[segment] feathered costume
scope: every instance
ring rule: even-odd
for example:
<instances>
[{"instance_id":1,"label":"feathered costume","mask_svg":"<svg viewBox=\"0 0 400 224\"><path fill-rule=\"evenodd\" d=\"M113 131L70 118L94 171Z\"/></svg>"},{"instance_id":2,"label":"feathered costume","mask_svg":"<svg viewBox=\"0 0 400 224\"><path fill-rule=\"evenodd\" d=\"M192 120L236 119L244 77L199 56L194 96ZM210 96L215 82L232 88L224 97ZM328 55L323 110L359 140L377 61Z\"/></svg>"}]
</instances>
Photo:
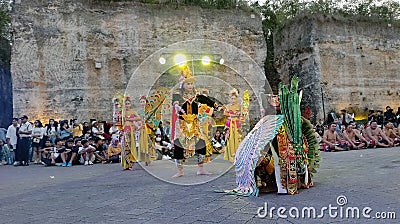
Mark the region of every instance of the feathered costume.
<instances>
[{"instance_id":1,"label":"feathered costume","mask_svg":"<svg viewBox=\"0 0 400 224\"><path fill-rule=\"evenodd\" d=\"M298 188L302 187L307 188L313 185L311 178L313 173L315 173L319 165L319 152L312 126L309 121L301 117L300 110L301 92L298 94L298 77L292 79L290 91L285 85L280 84L279 93L282 115L272 115L266 116L260 120L254 128L244 139L237 150L235 158L236 181L239 186L233 190L221 191L225 193L246 196L257 196L261 188L267 185L277 185L264 192L269 192L273 189L277 189L279 194L294 194L298 192ZM265 147L276 135L277 137L271 145L272 150L262 153ZM264 179L275 175L275 178ZM260 176L254 177L262 173L265 174Z\"/></svg>"},{"instance_id":2,"label":"feathered costume","mask_svg":"<svg viewBox=\"0 0 400 224\"><path fill-rule=\"evenodd\" d=\"M282 125L283 121L283 116L279 115L269 115L262 118L250 132L241 143L236 153L234 162L236 174L236 182L238 185L238 187L230 192L241 195L246 196L252 195L257 197L259 192L257 187L254 175L254 171L257 165L257 163L262 154L262 152L267 144L276 136L278 128Z\"/></svg>"}]
</instances>

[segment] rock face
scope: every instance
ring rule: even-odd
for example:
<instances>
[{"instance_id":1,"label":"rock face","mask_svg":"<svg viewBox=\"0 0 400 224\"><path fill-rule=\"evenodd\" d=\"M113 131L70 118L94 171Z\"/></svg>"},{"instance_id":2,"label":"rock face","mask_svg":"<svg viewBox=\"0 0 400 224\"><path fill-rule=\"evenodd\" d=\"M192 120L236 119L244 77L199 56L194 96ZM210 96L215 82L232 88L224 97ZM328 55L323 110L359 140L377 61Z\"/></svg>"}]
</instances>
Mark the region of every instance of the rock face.
<instances>
[{"instance_id":1,"label":"rock face","mask_svg":"<svg viewBox=\"0 0 400 224\"><path fill-rule=\"evenodd\" d=\"M323 119L325 114L331 111L337 112L345 108L351 108L362 113L367 108L377 110L383 110L388 104L393 108L400 106L400 29L398 25L379 22L343 19L342 18L318 16L314 17L305 16L288 25L276 36L275 53L278 59L278 66L281 79L288 83L291 76L296 75L300 77L300 88L304 90L302 109L310 108L313 115L313 120Z\"/></svg>"},{"instance_id":2,"label":"rock face","mask_svg":"<svg viewBox=\"0 0 400 224\"><path fill-rule=\"evenodd\" d=\"M12 82L11 78L9 61L10 57L10 46L9 41L4 39L0 39L1 49L5 50L0 55L0 82L1 86L0 91L0 127L7 128L11 124L13 112L12 101Z\"/></svg>"},{"instance_id":3,"label":"rock face","mask_svg":"<svg viewBox=\"0 0 400 224\"><path fill-rule=\"evenodd\" d=\"M51 1L31 0L23 0L15 3L12 24L14 40L13 44L11 65L14 99L14 115L28 114L32 119L36 118L46 122L48 118L62 119L77 118L84 121L93 118L104 120L111 120L112 112L112 99L116 93L123 93L134 72L144 60L158 50L177 42L196 39L206 39L222 41L234 46L247 53L259 65L263 65L266 53L266 46L262 31L261 18L249 12L237 10L217 10L161 4L142 4L135 2L120 2L73 0L55 0ZM265 86L261 75L259 80L253 80L246 85ZM236 81L238 89L244 88L239 80L244 78L239 76ZM141 80L149 79L145 73L135 77ZM232 51L232 56L239 64L242 59L235 56L236 51Z\"/></svg>"}]
</instances>

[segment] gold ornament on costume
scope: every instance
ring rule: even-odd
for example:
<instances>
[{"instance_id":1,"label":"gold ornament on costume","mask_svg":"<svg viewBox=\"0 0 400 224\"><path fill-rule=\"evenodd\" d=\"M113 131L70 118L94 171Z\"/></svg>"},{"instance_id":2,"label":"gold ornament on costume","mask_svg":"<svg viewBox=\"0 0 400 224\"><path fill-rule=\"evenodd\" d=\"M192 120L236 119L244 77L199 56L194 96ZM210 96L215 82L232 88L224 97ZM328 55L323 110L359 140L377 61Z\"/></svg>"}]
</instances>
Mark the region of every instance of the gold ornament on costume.
<instances>
[{"instance_id":1,"label":"gold ornament on costume","mask_svg":"<svg viewBox=\"0 0 400 224\"><path fill-rule=\"evenodd\" d=\"M238 90L235 88L231 90L230 95L233 96L239 96Z\"/></svg>"},{"instance_id":2,"label":"gold ornament on costume","mask_svg":"<svg viewBox=\"0 0 400 224\"><path fill-rule=\"evenodd\" d=\"M184 83L192 83L196 81L195 77L192 74L192 73L187 65L186 65L182 67L180 73L181 77L180 78L180 82L182 83L186 82Z\"/></svg>"}]
</instances>

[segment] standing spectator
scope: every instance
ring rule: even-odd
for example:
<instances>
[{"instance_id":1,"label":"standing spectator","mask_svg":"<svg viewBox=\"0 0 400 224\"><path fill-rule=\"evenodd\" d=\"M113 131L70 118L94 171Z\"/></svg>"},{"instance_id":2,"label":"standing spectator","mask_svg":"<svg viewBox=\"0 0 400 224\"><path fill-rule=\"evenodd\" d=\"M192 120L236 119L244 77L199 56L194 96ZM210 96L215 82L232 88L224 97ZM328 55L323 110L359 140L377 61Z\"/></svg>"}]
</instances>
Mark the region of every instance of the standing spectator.
<instances>
[{"instance_id":1,"label":"standing spectator","mask_svg":"<svg viewBox=\"0 0 400 224\"><path fill-rule=\"evenodd\" d=\"M397 127L400 126L400 107L398 107L398 110L395 115L396 115Z\"/></svg>"},{"instance_id":2,"label":"standing spectator","mask_svg":"<svg viewBox=\"0 0 400 224\"><path fill-rule=\"evenodd\" d=\"M119 129L116 125L116 122L113 122L113 124L111 128L109 130L109 134L111 135L111 139L118 138L119 138L120 134L120 130Z\"/></svg>"},{"instance_id":3,"label":"standing spectator","mask_svg":"<svg viewBox=\"0 0 400 224\"><path fill-rule=\"evenodd\" d=\"M59 130L60 131L58 126L58 122L57 122L53 119L49 119L49 123L46 126L45 130L45 134L46 138L48 138L54 146L56 138L59 134Z\"/></svg>"},{"instance_id":4,"label":"standing spectator","mask_svg":"<svg viewBox=\"0 0 400 224\"><path fill-rule=\"evenodd\" d=\"M32 147L34 164L40 164L41 162L41 155L40 151L42 147L43 141L42 141L44 134L43 136L43 131L42 127L43 127L42 123L38 120L37 119L34 123L34 126L32 130Z\"/></svg>"},{"instance_id":5,"label":"standing spectator","mask_svg":"<svg viewBox=\"0 0 400 224\"><path fill-rule=\"evenodd\" d=\"M103 135L104 133L102 128L97 121L93 121L92 123L92 127L91 132L93 137L99 137L100 139L100 135L102 139L103 137Z\"/></svg>"},{"instance_id":6,"label":"standing spectator","mask_svg":"<svg viewBox=\"0 0 400 224\"><path fill-rule=\"evenodd\" d=\"M84 139L88 139L91 135L91 127L90 127L88 122L84 122L83 125L83 137Z\"/></svg>"},{"instance_id":7,"label":"standing spectator","mask_svg":"<svg viewBox=\"0 0 400 224\"><path fill-rule=\"evenodd\" d=\"M73 125L72 123L73 128L72 129L72 133L73 137L81 137L83 134L83 128L82 124L81 124L76 120L78 119L73 119Z\"/></svg>"},{"instance_id":8,"label":"standing spectator","mask_svg":"<svg viewBox=\"0 0 400 224\"><path fill-rule=\"evenodd\" d=\"M386 112L384 114L384 122L389 122L393 123L397 128L397 121L396 116L393 112L393 109L389 106L386 107Z\"/></svg>"},{"instance_id":9,"label":"standing spectator","mask_svg":"<svg viewBox=\"0 0 400 224\"><path fill-rule=\"evenodd\" d=\"M17 142L17 146L16 150L15 155L16 156L14 165L16 166L20 165L27 166L29 165L29 150L31 146L31 144L32 124L28 122L28 117L27 115L23 115L20 119L21 119L21 124L19 129L17 133L18 133L19 138Z\"/></svg>"},{"instance_id":10,"label":"standing spectator","mask_svg":"<svg viewBox=\"0 0 400 224\"><path fill-rule=\"evenodd\" d=\"M384 119L384 115L383 117L382 112L383 111L379 110L378 109L376 118L377 124L378 125L382 127Z\"/></svg>"},{"instance_id":11,"label":"standing spectator","mask_svg":"<svg viewBox=\"0 0 400 224\"><path fill-rule=\"evenodd\" d=\"M0 128L0 140L4 141L5 143L6 139L6 134L7 130L4 128Z\"/></svg>"},{"instance_id":12,"label":"standing spectator","mask_svg":"<svg viewBox=\"0 0 400 224\"><path fill-rule=\"evenodd\" d=\"M369 110L368 119L368 121L377 121L377 119L374 113L376 111L372 110Z\"/></svg>"},{"instance_id":13,"label":"standing spectator","mask_svg":"<svg viewBox=\"0 0 400 224\"><path fill-rule=\"evenodd\" d=\"M18 128L19 130L18 118L13 118L12 123L7 129L6 142L10 151L10 159L9 164L11 164L14 162L15 154L17 143L18 138L17 136Z\"/></svg>"},{"instance_id":14,"label":"standing spectator","mask_svg":"<svg viewBox=\"0 0 400 224\"><path fill-rule=\"evenodd\" d=\"M68 123L68 121L65 121L61 122L61 124L59 138L65 140L70 139L68 138L72 137L72 131L69 126Z\"/></svg>"},{"instance_id":15,"label":"standing spectator","mask_svg":"<svg viewBox=\"0 0 400 224\"><path fill-rule=\"evenodd\" d=\"M339 124L345 126L347 124L351 121L353 121L353 117L349 114L347 112L345 109L342 109L341 112L342 113L339 121L341 123Z\"/></svg>"}]
</instances>

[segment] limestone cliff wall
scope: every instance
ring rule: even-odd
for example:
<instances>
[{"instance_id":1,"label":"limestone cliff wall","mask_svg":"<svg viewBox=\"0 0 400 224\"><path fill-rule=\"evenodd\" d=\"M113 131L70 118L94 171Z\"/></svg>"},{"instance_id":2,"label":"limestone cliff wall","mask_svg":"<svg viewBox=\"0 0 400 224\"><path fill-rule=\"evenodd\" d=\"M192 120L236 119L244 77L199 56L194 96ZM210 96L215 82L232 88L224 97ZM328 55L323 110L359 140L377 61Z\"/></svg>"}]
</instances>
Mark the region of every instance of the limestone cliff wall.
<instances>
[{"instance_id":1,"label":"limestone cliff wall","mask_svg":"<svg viewBox=\"0 0 400 224\"><path fill-rule=\"evenodd\" d=\"M196 7L172 6L161 4L142 4L135 2L109 2L78 0L54 0L50 1L34 0L22 0L16 2L12 18L13 42L11 68L13 85L14 115L28 114L31 118L47 119L51 117L58 119L75 117L81 120L94 119L111 120L112 106L111 100L116 93L123 93L132 75L141 62L159 49L180 41L195 39L208 39L221 41L232 45L247 53L258 65L263 65L266 53L266 45L263 37L260 17L249 12L238 10L207 10ZM138 79L147 79L146 74L142 74ZM240 62L241 58L235 58Z\"/></svg>"},{"instance_id":2,"label":"limestone cliff wall","mask_svg":"<svg viewBox=\"0 0 400 224\"><path fill-rule=\"evenodd\" d=\"M331 111L339 112L342 108L350 108L361 114L366 108L383 110L388 105L396 109L400 104L400 29L399 25L360 19L345 19L332 16L303 16L284 28L282 32L276 37L276 55L279 59L278 64L281 79L287 82L289 77L293 75L300 75L300 87L304 89L303 108L310 107L315 119L323 118L323 108L326 114Z\"/></svg>"}]
</instances>

